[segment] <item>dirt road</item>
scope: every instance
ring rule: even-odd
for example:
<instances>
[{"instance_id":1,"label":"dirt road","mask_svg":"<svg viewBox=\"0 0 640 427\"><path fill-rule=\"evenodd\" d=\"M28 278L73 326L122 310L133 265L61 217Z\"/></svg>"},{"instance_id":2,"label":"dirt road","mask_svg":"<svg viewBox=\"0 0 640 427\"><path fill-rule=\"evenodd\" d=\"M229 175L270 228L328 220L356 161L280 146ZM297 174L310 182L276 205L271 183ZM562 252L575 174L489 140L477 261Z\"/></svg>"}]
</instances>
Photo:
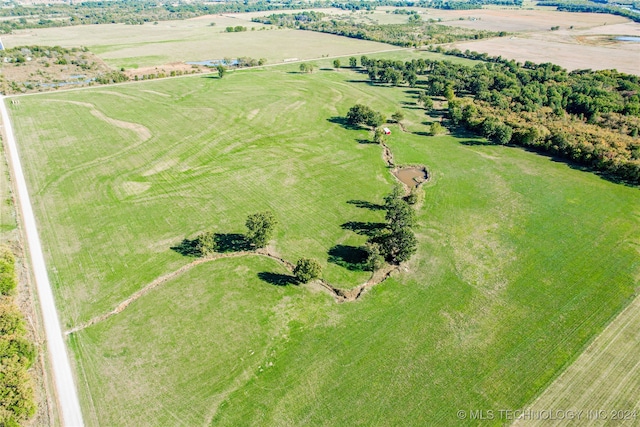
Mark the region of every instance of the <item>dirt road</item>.
<instances>
[{"instance_id":1,"label":"dirt road","mask_svg":"<svg viewBox=\"0 0 640 427\"><path fill-rule=\"evenodd\" d=\"M61 416L63 426L80 427L84 425L72 371L61 329L47 272L41 245L31 204L24 176L19 158L16 144L4 97L0 95L0 108L7 150L8 163L13 174L19 207L21 215L35 281L45 329L46 340L55 388L56 398Z\"/></svg>"}]
</instances>

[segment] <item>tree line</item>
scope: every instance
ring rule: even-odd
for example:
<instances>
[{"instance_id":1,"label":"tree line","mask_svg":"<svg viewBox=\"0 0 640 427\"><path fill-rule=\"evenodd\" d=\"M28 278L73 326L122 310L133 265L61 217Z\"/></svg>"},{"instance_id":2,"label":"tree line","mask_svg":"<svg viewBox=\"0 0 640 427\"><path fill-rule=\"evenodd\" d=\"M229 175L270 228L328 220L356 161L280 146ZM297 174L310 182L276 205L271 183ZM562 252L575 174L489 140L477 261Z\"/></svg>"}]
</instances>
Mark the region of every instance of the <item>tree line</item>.
<instances>
[{"instance_id":1,"label":"tree line","mask_svg":"<svg viewBox=\"0 0 640 427\"><path fill-rule=\"evenodd\" d=\"M506 32L496 32L466 29L457 27L441 25L431 22L423 22L419 14L413 13L409 14L408 22L403 24L388 24L382 25L357 22L349 16L333 16L329 18L322 12L304 12L289 14L282 13L253 18L253 21L285 27L333 34L353 38L387 43L405 47L418 47L430 44L448 43L459 40L479 39L506 35Z\"/></svg>"},{"instance_id":2,"label":"tree line","mask_svg":"<svg viewBox=\"0 0 640 427\"><path fill-rule=\"evenodd\" d=\"M555 6L558 11L593 13L603 13L621 16L632 20L635 22L640 22L640 13L635 12L629 8L624 8L617 4L613 5L599 3L589 2L547 1L541 1L537 3L540 6Z\"/></svg>"},{"instance_id":3,"label":"tree line","mask_svg":"<svg viewBox=\"0 0 640 427\"><path fill-rule=\"evenodd\" d=\"M13 298L17 284L17 279L15 269L15 259L13 254L7 247L0 247L0 426L18 426L27 421L35 412L36 408L34 399L33 382L28 370L32 365L36 356L35 346L27 339L27 331L24 317L15 303Z\"/></svg>"},{"instance_id":4,"label":"tree line","mask_svg":"<svg viewBox=\"0 0 640 427\"><path fill-rule=\"evenodd\" d=\"M379 59L373 60L363 57L360 63L373 83L398 85L404 84L424 90L418 97L445 97L448 101L449 126L461 126L483 135L496 143L520 145L556 155L633 184L640 184L640 77L611 70L580 70L569 72L552 63L536 64L528 61L523 64L500 58L491 58L491 62L480 62L472 66L453 63L449 61L415 60L405 62ZM462 52L454 50L453 54L468 57L483 56L474 52Z\"/></svg>"}]
</instances>

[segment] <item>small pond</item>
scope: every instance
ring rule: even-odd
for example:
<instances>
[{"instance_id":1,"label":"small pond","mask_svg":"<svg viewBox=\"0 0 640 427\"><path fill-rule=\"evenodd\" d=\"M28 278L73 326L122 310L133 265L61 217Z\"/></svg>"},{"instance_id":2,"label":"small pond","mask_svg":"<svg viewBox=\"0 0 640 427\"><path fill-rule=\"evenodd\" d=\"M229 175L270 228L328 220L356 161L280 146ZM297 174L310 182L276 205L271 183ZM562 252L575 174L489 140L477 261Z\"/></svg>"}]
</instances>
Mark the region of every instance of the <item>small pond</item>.
<instances>
[{"instance_id":1,"label":"small pond","mask_svg":"<svg viewBox=\"0 0 640 427\"><path fill-rule=\"evenodd\" d=\"M415 188L420 184L426 181L428 177L426 170L422 167L405 167L403 168L396 169L392 172L397 178L411 189Z\"/></svg>"},{"instance_id":2,"label":"small pond","mask_svg":"<svg viewBox=\"0 0 640 427\"><path fill-rule=\"evenodd\" d=\"M618 41L623 41L640 43L640 36L617 36L615 39Z\"/></svg>"},{"instance_id":3,"label":"small pond","mask_svg":"<svg viewBox=\"0 0 640 427\"><path fill-rule=\"evenodd\" d=\"M239 64L239 61L236 59L230 61L232 62L228 63L223 59L220 59L216 60L193 61L188 61L184 63L191 65L199 65L209 67L215 67L219 65L231 66L235 66Z\"/></svg>"}]
</instances>

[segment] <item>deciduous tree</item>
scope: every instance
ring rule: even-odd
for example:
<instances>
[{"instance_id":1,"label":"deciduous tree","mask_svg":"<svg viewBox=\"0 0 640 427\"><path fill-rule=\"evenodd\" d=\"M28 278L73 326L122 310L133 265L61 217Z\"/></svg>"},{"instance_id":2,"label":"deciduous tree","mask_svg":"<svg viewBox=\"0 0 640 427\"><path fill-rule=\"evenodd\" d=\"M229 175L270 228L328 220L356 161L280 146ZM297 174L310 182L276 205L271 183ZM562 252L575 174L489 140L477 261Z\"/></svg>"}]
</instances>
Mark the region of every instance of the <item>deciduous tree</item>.
<instances>
[{"instance_id":1,"label":"deciduous tree","mask_svg":"<svg viewBox=\"0 0 640 427\"><path fill-rule=\"evenodd\" d=\"M253 245L258 248L265 247L271 238L277 224L277 221L274 214L270 210L249 215L246 221L246 226L248 230L247 235L247 240Z\"/></svg>"},{"instance_id":2,"label":"deciduous tree","mask_svg":"<svg viewBox=\"0 0 640 427\"><path fill-rule=\"evenodd\" d=\"M319 263L314 259L302 258L298 260L293 271L294 275L298 281L302 283L306 283L315 278L319 277L321 273L322 269Z\"/></svg>"}]
</instances>

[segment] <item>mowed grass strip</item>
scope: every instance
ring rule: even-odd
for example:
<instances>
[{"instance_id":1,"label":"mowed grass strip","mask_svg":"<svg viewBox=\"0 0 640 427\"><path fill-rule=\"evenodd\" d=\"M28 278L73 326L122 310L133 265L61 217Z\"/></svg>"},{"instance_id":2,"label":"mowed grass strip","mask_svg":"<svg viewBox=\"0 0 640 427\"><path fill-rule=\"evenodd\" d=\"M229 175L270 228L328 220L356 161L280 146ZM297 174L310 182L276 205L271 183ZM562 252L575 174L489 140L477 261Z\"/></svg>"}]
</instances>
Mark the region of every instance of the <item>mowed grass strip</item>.
<instances>
[{"instance_id":1,"label":"mowed grass strip","mask_svg":"<svg viewBox=\"0 0 640 427\"><path fill-rule=\"evenodd\" d=\"M636 298L595 340L576 361L539 396L527 409L532 415L544 412L557 414L571 412L579 415L572 419L561 420L563 425L638 425L640 417L640 365L638 358L640 351L640 299ZM548 421L537 419L519 420L514 425L538 426L548 424Z\"/></svg>"},{"instance_id":2,"label":"mowed grass strip","mask_svg":"<svg viewBox=\"0 0 640 427\"><path fill-rule=\"evenodd\" d=\"M89 425L360 425L460 425L456 411L519 409L538 396L632 298L638 281L637 245L639 225L638 192L521 149L479 145L484 141L466 137L427 137L400 131L394 124L388 142L398 163L425 164L432 174L419 213L419 250L407 267L351 304L337 304L327 295L306 286L275 287L260 278L259 273L285 274L278 263L254 257L209 262L153 290L121 313L73 336ZM382 214L346 203L354 198L378 204L392 183L378 146L358 143L369 133L344 129L336 120L358 101L388 114L403 107L409 132L425 130L426 115L412 104L416 95L409 89L369 86L361 75L345 70L298 74L294 65L270 70L232 73L221 80L199 77L24 98L13 113L49 257L64 321L71 325L106 311L151 280L189 261L167 248L204 229L241 233L246 213L272 208L281 222L274 245L289 260L308 255L324 262L324 277L337 284L355 284L367 276L327 262L327 252L334 244L357 245L365 239L339 226L348 221L382 221ZM259 362L238 357L252 342L257 342L263 355ZM65 132L76 140L64 146L53 113L67 117ZM110 136L89 145L92 126L102 127L109 122ZM153 135L142 143L140 128L125 123L144 126ZM104 117L80 106L69 101L91 103ZM78 241L74 251L65 243Z\"/></svg>"}]
</instances>

